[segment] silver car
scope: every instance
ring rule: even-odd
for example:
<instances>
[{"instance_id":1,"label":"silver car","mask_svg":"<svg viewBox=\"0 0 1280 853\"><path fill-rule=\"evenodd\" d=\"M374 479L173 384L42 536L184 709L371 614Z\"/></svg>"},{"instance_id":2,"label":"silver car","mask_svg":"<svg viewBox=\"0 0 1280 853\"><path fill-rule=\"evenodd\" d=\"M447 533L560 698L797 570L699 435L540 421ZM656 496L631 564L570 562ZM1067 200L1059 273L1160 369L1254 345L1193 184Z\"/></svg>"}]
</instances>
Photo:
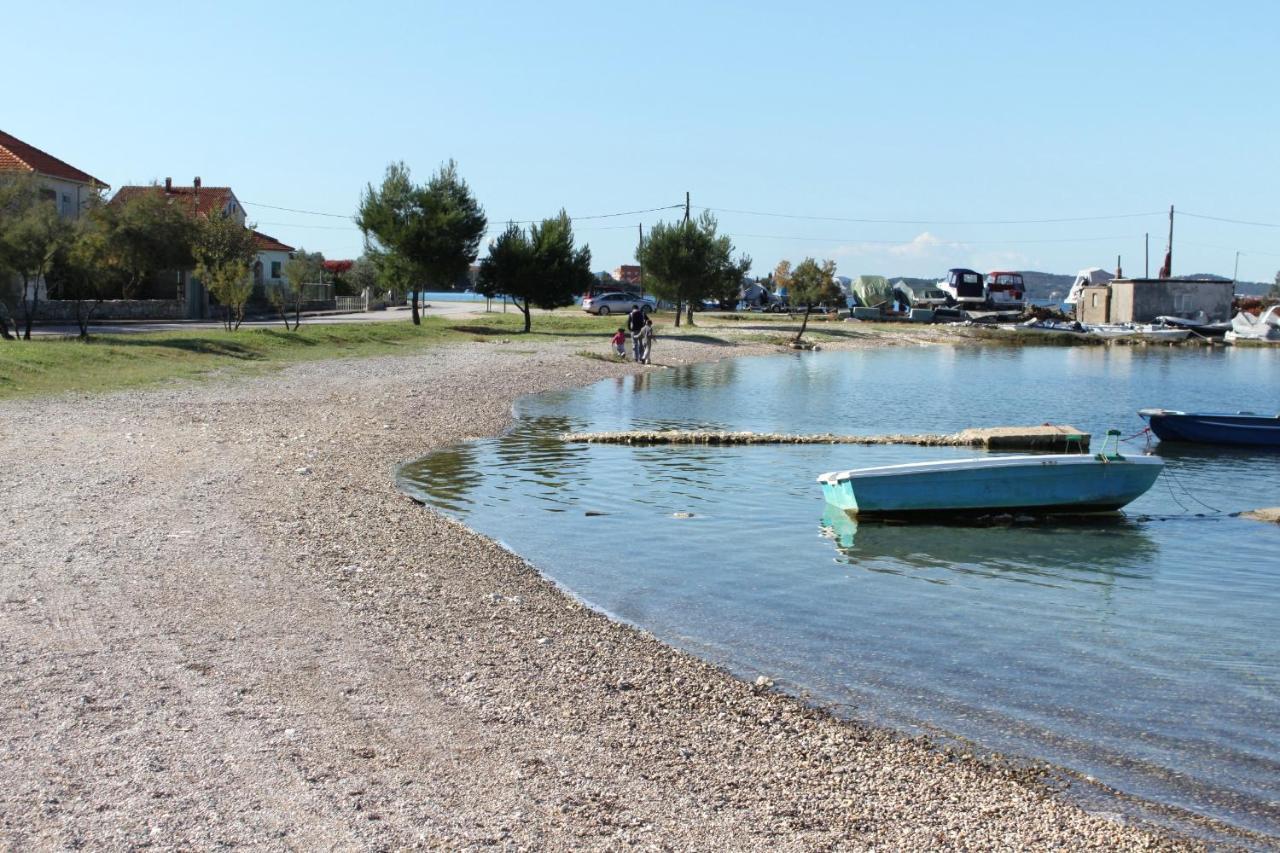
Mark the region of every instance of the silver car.
<instances>
[{"instance_id":1,"label":"silver car","mask_svg":"<svg viewBox=\"0 0 1280 853\"><path fill-rule=\"evenodd\" d=\"M584 298L582 304L583 311L605 317L610 314L628 314L633 308L638 307L646 314L656 310L656 301L652 297L629 293L620 293L615 292L597 294Z\"/></svg>"}]
</instances>

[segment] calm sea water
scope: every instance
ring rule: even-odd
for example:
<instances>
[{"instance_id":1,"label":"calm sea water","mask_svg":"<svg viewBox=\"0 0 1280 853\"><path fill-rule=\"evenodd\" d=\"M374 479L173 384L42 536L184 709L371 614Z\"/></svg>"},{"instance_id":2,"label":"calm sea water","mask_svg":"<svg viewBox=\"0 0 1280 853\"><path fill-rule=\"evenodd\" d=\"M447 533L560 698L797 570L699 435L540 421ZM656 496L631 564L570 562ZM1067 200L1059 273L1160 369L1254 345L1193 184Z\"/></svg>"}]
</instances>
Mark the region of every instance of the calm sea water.
<instances>
[{"instance_id":1,"label":"calm sea water","mask_svg":"<svg viewBox=\"0 0 1280 853\"><path fill-rule=\"evenodd\" d=\"M947 448L812 446L718 448L569 445L557 439L563 431L671 427L803 432L940 432L972 426L1068 423L1099 436L1110 426L1136 434L1140 406L1280 412L1280 354L1271 351L1086 348L969 349L939 347L739 359L631 377L523 400L512 432L436 453L402 469L403 488L511 548L591 604L751 679L762 673L845 714L901 727L969 738L985 748L1051 761L1135 795L1280 836L1280 528L1219 514L1280 504L1280 453L1155 447L1168 464L1157 486L1114 523L983 528L858 524L826 506L814 477L825 470L973 455ZM1141 453L1141 437L1124 447Z\"/></svg>"}]
</instances>

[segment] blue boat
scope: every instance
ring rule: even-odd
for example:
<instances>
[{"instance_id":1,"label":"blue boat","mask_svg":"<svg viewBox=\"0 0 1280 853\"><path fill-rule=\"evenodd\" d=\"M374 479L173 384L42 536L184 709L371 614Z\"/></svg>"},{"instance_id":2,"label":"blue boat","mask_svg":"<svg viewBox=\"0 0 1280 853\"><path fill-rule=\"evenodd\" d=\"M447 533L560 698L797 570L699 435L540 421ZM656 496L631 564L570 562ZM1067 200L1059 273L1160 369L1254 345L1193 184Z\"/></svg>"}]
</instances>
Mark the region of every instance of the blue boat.
<instances>
[{"instance_id":1,"label":"blue boat","mask_svg":"<svg viewBox=\"0 0 1280 853\"><path fill-rule=\"evenodd\" d=\"M1138 414L1148 422L1153 433L1162 441L1243 446L1280 448L1280 415L1269 416L1248 412L1226 413L1192 413L1154 408L1140 409Z\"/></svg>"},{"instance_id":2,"label":"blue boat","mask_svg":"<svg viewBox=\"0 0 1280 853\"><path fill-rule=\"evenodd\" d=\"M826 473L818 477L827 502L853 516L892 517L944 520L951 515L969 516L995 513L1066 514L1113 512L1133 501L1151 488L1163 467L1162 459L1145 456L1128 457L1106 453L1088 454L994 456L885 466Z\"/></svg>"}]
</instances>

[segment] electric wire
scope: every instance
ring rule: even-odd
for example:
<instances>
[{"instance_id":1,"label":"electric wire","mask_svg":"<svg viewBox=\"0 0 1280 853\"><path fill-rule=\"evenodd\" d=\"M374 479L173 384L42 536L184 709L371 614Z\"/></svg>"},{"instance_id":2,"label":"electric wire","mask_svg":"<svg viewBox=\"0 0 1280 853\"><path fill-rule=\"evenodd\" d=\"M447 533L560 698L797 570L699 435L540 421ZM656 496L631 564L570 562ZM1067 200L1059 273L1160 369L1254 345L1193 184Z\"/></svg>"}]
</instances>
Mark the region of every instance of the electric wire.
<instances>
[{"instance_id":1,"label":"electric wire","mask_svg":"<svg viewBox=\"0 0 1280 853\"><path fill-rule=\"evenodd\" d=\"M1079 217L1069 217L1034 219L992 220L920 220L841 217L793 214L726 208L722 207L693 205L698 209L716 212L801 220L844 222L866 224L943 225L963 226L970 225L1054 224L1072 222L1101 221L1159 216L1166 215L1161 211Z\"/></svg>"}]
</instances>

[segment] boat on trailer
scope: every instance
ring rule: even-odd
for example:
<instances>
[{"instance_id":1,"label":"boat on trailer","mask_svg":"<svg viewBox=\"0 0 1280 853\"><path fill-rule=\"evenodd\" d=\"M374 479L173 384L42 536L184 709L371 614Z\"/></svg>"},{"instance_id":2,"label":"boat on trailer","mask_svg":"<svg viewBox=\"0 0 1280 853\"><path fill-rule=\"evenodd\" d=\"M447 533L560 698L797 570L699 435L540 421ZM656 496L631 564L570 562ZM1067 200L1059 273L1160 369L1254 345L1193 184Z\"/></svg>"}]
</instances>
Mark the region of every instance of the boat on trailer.
<instances>
[{"instance_id":1,"label":"boat on trailer","mask_svg":"<svg viewBox=\"0 0 1280 853\"><path fill-rule=\"evenodd\" d=\"M1223 445L1280 448L1280 415L1269 416L1250 412L1224 413L1193 413L1157 408L1140 409L1138 414L1147 421L1152 432L1162 441Z\"/></svg>"},{"instance_id":2,"label":"boat on trailer","mask_svg":"<svg viewBox=\"0 0 1280 853\"><path fill-rule=\"evenodd\" d=\"M937 288L947 294L949 304L958 305L963 308L979 308L986 304L987 295L984 277L976 271L965 268L953 268L948 271L947 278L938 282Z\"/></svg>"},{"instance_id":3,"label":"boat on trailer","mask_svg":"<svg viewBox=\"0 0 1280 853\"><path fill-rule=\"evenodd\" d=\"M1094 454L1032 455L993 456L884 466L825 473L817 477L827 502L851 515L936 521L955 517L996 514L1063 515L1115 512L1141 496L1152 486L1163 468L1163 460L1149 456L1128 456L1105 452Z\"/></svg>"},{"instance_id":4,"label":"boat on trailer","mask_svg":"<svg viewBox=\"0 0 1280 853\"><path fill-rule=\"evenodd\" d=\"M985 276L985 284L987 295L987 305L994 310L1022 312L1025 308L1025 287L1022 275L1014 271L992 271Z\"/></svg>"}]
</instances>

